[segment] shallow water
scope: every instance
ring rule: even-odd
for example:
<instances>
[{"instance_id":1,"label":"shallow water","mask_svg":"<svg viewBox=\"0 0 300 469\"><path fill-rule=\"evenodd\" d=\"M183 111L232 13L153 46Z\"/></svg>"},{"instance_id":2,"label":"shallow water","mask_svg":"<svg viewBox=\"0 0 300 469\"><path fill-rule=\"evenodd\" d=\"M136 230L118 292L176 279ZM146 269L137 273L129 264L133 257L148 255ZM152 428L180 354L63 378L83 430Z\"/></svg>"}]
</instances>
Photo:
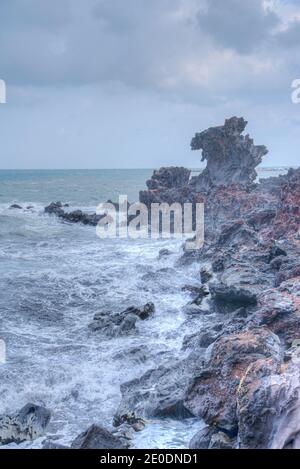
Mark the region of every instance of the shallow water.
<instances>
[{"instance_id":1,"label":"shallow water","mask_svg":"<svg viewBox=\"0 0 300 469\"><path fill-rule=\"evenodd\" d=\"M52 410L52 419L46 435L65 445L94 422L109 427L120 400L120 384L134 378L159 365L167 365L173 357L182 356L181 346L184 335L190 332L182 308L191 298L181 290L185 284L195 284L199 279L199 266L174 267L181 253L181 241L127 240L100 240L92 227L66 224L55 218L44 214L43 209L46 203L60 199L71 204L71 208L80 207L92 210L100 202L128 193L130 200L136 200L150 171L139 170L132 172L117 172L109 179L108 174L98 176L89 172L49 172L48 176L39 172L12 172L0 171L0 313L0 338L5 340L7 348L7 360L5 365L0 365L0 413L13 412L29 402L44 405ZM150 301L155 304L156 312L152 319L138 323L137 332L127 337L110 339L89 331L88 326L96 312L119 312L132 305L142 305ZM154 420L149 422L143 432L136 434L134 445L141 448L184 448L202 424L197 421ZM161 248L169 248L174 253L165 259L157 260ZM30 210L11 210L7 207L12 203L20 203L23 207L33 205ZM24 443L18 447L41 447L44 437L32 443Z\"/></svg>"}]
</instances>

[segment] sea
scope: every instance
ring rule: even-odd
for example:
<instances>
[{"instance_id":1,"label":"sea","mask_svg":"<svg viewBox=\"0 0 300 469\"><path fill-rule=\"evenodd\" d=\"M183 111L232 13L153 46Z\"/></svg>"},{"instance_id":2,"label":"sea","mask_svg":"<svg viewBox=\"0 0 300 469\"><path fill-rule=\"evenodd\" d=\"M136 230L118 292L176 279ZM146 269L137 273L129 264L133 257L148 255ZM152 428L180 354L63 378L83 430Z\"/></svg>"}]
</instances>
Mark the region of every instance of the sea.
<instances>
[{"instance_id":1,"label":"sea","mask_svg":"<svg viewBox=\"0 0 300 469\"><path fill-rule=\"evenodd\" d=\"M44 207L54 200L69 204L69 210L78 209L93 213L98 204L109 199L117 201L120 194L127 195L130 202L138 201L139 191L146 188L145 182L153 174L151 169L129 169L125 170L0 170L0 338L6 343L6 362L0 365L0 414L13 414L29 402L45 406L51 410L52 416L46 435L32 442L8 445L4 448L41 448L46 438L68 446L74 438L94 423L110 428L121 398L120 385L158 366L168 366L174 359L185 356L182 346L183 337L192 332L195 325L187 320L184 307L190 300L189 294L181 289L187 284L197 284L200 280L199 265L181 266L177 262L182 254L182 240L120 239L98 239L94 227L66 223L44 213ZM133 448L187 448L190 439L204 424L195 419L187 419L183 421L150 419L143 431L134 435ZM138 323L136 332L125 337L108 338L87 328L96 313L120 312L132 305L141 306L148 302L154 302L156 311L152 319ZM260 168L259 177L263 178L285 173L287 168ZM159 251L165 248L171 251L171 255L159 259ZM11 204L19 204L23 209L10 209Z\"/></svg>"}]
</instances>

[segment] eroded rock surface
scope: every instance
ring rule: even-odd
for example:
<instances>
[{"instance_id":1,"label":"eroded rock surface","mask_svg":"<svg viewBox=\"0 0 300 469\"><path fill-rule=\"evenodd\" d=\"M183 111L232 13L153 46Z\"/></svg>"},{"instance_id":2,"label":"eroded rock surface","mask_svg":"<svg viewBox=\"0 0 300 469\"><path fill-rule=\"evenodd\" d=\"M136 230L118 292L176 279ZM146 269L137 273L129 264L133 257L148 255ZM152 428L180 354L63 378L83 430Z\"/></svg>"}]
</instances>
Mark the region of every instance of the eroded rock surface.
<instances>
[{"instance_id":1,"label":"eroded rock surface","mask_svg":"<svg viewBox=\"0 0 300 469\"><path fill-rule=\"evenodd\" d=\"M0 416L0 444L5 445L11 443L20 443L27 440L33 440L43 435L52 415L49 410L43 407L32 404L27 404L17 413L10 415L4 415Z\"/></svg>"},{"instance_id":2,"label":"eroded rock surface","mask_svg":"<svg viewBox=\"0 0 300 469\"><path fill-rule=\"evenodd\" d=\"M233 117L226 120L223 126L209 128L203 132L196 134L191 143L192 150L202 150L202 161L207 161L207 166L200 176L199 176L192 181L198 189L219 185L229 185L235 183L246 185L253 183L257 177L256 168L268 151L265 146L256 146L248 135L242 135L247 125L247 121L242 118Z\"/></svg>"}]
</instances>

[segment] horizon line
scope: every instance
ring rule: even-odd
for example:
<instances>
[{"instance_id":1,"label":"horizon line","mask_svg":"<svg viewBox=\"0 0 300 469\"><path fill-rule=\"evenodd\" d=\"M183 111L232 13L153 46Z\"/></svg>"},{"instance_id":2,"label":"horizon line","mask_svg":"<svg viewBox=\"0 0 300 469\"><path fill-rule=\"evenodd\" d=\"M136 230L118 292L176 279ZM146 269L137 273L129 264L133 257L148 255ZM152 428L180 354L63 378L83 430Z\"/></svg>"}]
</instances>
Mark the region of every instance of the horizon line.
<instances>
[{"instance_id":1,"label":"horizon line","mask_svg":"<svg viewBox=\"0 0 300 469\"><path fill-rule=\"evenodd\" d=\"M127 170L153 170L159 167L147 167L143 168L139 167L127 167L125 168L0 168L0 171L94 171L105 170L103 171L112 170L116 171ZM263 169L277 169L275 168L281 169L298 168L298 166L290 165L277 165L273 166L258 166L256 170ZM158 168L167 167L165 168L172 167L185 167L193 171L198 171L203 169L207 166L199 167L191 167L175 165L170 166L161 166Z\"/></svg>"}]
</instances>

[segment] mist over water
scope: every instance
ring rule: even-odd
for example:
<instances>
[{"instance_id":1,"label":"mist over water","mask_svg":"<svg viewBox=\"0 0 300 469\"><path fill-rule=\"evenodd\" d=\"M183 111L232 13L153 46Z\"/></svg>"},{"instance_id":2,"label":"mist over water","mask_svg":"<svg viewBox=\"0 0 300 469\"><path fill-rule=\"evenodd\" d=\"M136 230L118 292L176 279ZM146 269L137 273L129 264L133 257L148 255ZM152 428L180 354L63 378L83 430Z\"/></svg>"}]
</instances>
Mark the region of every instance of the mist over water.
<instances>
[{"instance_id":1,"label":"mist over water","mask_svg":"<svg viewBox=\"0 0 300 469\"><path fill-rule=\"evenodd\" d=\"M70 204L70 209L95 210L96 205L109 199L117 200L119 194L126 194L131 202L138 200L138 192L145 187L145 181L151 176L152 170L108 170L86 171L76 170L72 171L0 171L0 338L5 340L7 349L6 365L0 365L0 413L12 413L29 402L46 406L52 411L52 419L46 435L65 445L94 422L110 428L120 400L120 383L139 377L146 371L160 365L169 365L178 357L185 357L181 349L183 337L201 324L202 319L187 320L182 308L190 301L190 296L182 290L183 285L199 283L199 265L179 267L175 264L181 254L181 242L174 240L167 241L118 239L99 240L93 227L64 223L57 218L44 214L43 207L51 202L59 200ZM97 312L119 312L133 305L140 306L150 301L155 304L156 310L154 317L138 324L136 333L120 338L106 338L98 333L92 333L87 327ZM157 421L148 422L145 431L137 434L134 443L136 447L155 448L187 447L189 440L200 427L199 421ZM283 172L280 168L261 171L259 177L266 177ZM169 248L174 254L159 260L158 254L161 248ZM32 443L24 443L18 447L41 447L44 437ZM12 203L19 203L24 209L8 209Z\"/></svg>"}]
</instances>

